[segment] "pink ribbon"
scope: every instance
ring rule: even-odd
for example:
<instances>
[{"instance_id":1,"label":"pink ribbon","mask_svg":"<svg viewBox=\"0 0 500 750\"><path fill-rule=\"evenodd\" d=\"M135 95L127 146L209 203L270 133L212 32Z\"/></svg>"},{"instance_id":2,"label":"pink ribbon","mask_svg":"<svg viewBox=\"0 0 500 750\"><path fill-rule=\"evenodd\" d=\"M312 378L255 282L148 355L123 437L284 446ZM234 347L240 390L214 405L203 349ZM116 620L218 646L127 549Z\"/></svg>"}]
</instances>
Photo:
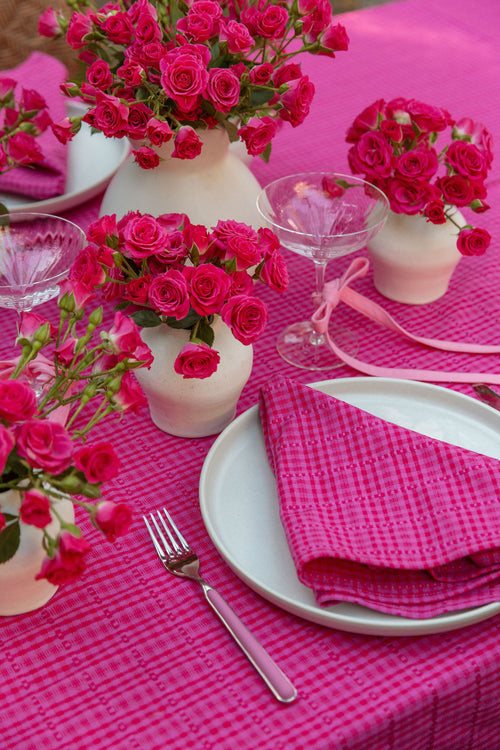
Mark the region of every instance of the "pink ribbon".
<instances>
[{"instance_id":1,"label":"pink ribbon","mask_svg":"<svg viewBox=\"0 0 500 750\"><path fill-rule=\"evenodd\" d=\"M318 295L314 295L315 301L320 304L311 319L315 331L324 336L328 344L336 356L354 369L372 376L397 378L422 381L468 383L486 382L492 384L500 384L500 375L474 372L444 372L440 371L383 367L366 363L347 354L338 347L329 335L328 326L332 312L340 300L377 323L413 341L432 348L453 352L477 354L500 354L500 345L486 345L457 342L415 336L399 325L393 317L378 304L349 288L349 284L357 278L366 274L369 269L369 261L364 258L355 258L343 276L326 283L323 288L321 299L317 299Z\"/></svg>"}]
</instances>

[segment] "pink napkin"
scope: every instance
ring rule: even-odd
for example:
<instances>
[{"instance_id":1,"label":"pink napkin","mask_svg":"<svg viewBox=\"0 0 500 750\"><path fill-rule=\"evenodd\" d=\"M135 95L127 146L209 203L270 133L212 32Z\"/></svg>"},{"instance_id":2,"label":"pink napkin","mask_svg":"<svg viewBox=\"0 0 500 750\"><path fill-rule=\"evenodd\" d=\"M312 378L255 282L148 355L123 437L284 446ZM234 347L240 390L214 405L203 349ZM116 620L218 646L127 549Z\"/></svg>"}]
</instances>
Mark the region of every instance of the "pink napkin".
<instances>
[{"instance_id":1,"label":"pink napkin","mask_svg":"<svg viewBox=\"0 0 500 750\"><path fill-rule=\"evenodd\" d=\"M380 611L413 618L423 618L500 600L500 461L422 435L387 422L339 400L295 382L279 378L261 390L260 411L267 453L277 481L281 518L300 581L314 590L318 604L325 605L345 601L355 602Z\"/></svg>"},{"instance_id":2,"label":"pink napkin","mask_svg":"<svg viewBox=\"0 0 500 750\"><path fill-rule=\"evenodd\" d=\"M36 139L44 156L44 161L33 166L19 166L0 176L0 191L4 193L13 193L39 200L50 198L64 193L66 183L68 146L58 142L50 127ZM67 73L65 66L58 60L42 52L33 52L26 60L14 69L1 71L0 76L14 79L19 83L15 93L17 98L19 87L36 91L44 97L48 106L49 113L53 121L58 122L66 116L66 101L59 89L60 84L66 79Z\"/></svg>"}]
</instances>

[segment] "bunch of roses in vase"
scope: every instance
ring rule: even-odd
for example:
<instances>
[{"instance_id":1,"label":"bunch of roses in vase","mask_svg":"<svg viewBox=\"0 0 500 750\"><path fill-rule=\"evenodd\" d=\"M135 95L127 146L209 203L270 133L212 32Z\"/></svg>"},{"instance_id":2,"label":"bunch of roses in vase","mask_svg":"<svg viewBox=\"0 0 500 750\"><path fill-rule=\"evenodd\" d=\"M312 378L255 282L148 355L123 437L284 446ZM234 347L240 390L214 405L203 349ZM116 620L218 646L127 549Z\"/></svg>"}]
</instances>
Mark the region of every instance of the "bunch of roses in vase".
<instances>
[{"instance_id":1,"label":"bunch of roses in vase","mask_svg":"<svg viewBox=\"0 0 500 750\"><path fill-rule=\"evenodd\" d=\"M231 0L155 0L109 2L99 9L89 0L73 0L67 4L76 9L68 21L51 7L42 14L38 31L47 37L63 35L84 64L84 80L70 82L62 88L69 97L79 96L90 106L84 117L71 117L53 126L56 134L64 143L80 129L82 119L107 136L118 138L127 137L138 143L134 151L136 160L142 168L155 168L160 160L153 148L174 138L173 158L192 159L200 153L202 145L195 129L220 126L226 130L231 141L243 140L250 155L260 155L267 160L279 122L286 121L296 128L307 116L314 93L314 85L292 58L303 52L334 57L336 51L347 50L349 41L344 27L333 20L330 0L302 0L284 3L279 0L247 0L239 4Z\"/></svg>"},{"instance_id":2,"label":"bunch of roses in vase","mask_svg":"<svg viewBox=\"0 0 500 750\"><path fill-rule=\"evenodd\" d=\"M484 253L490 244L491 237L485 229L458 222L456 209L468 208L479 214L487 210L485 181L493 163L492 137L483 124L465 118L455 121L446 110L412 99L397 98L391 101L378 100L361 112L347 131L346 141L353 144L348 153L349 166L354 174L360 174L387 194L392 211L398 214L421 215L434 224L443 224L449 219L457 228L457 248L464 255L479 255Z\"/></svg>"},{"instance_id":3,"label":"bunch of roses in vase","mask_svg":"<svg viewBox=\"0 0 500 750\"><path fill-rule=\"evenodd\" d=\"M107 300L117 300L119 309L125 309L139 326L148 327L166 323L169 327L189 330L189 342L183 347L174 363L174 370L185 378L205 378L214 373L220 360L218 352L212 346L214 340L213 321L219 316L243 345L250 345L260 336L267 322L268 315L265 303L253 293L256 280L279 292L284 292L288 284L288 274L278 238L266 227L257 231L245 224L231 220L221 221L211 230L201 225L193 225L185 214L165 214L156 218L139 212L130 212L118 221L114 215L102 217L90 227L88 232L89 246L82 251L70 271L70 283L77 294L88 295L98 288Z\"/></svg>"},{"instance_id":4,"label":"bunch of roses in vase","mask_svg":"<svg viewBox=\"0 0 500 750\"><path fill-rule=\"evenodd\" d=\"M28 166L41 163L45 158L37 139L52 123L44 97L35 90L19 87L16 81L6 76L0 76L0 175L5 173L19 166ZM0 213L7 213L6 207L0 203Z\"/></svg>"},{"instance_id":5,"label":"bunch of roses in vase","mask_svg":"<svg viewBox=\"0 0 500 750\"><path fill-rule=\"evenodd\" d=\"M44 578L56 585L73 580L82 573L90 546L76 523L68 523L61 514L61 504L70 498L73 505L86 510L92 524L111 542L127 531L131 521L131 511L128 505L102 499L102 485L116 476L120 468L120 460L112 444L106 441L87 439L88 434L101 419L139 408L146 400L130 371L152 363L151 351L143 343L134 322L118 313L109 331L96 331L102 320L102 307L85 314L86 297L76 299L73 292L63 290L59 302L60 318L58 327L36 313L23 313L16 342L21 348L21 355L10 361L1 363L0 388L0 492L16 491L18 497L17 510L5 512L0 501L0 563L6 563L14 556L20 545L22 523L41 529L43 547L46 554L37 578ZM52 532L54 518L58 521L56 533Z\"/></svg>"}]
</instances>

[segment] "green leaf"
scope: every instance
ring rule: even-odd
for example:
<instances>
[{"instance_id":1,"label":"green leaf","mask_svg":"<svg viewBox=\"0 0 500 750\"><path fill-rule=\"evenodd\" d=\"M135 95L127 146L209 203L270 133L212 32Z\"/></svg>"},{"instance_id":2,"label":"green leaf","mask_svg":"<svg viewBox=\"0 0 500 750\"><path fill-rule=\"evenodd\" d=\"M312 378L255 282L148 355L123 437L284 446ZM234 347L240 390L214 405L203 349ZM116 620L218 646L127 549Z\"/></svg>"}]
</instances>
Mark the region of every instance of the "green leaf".
<instances>
[{"instance_id":1,"label":"green leaf","mask_svg":"<svg viewBox=\"0 0 500 750\"><path fill-rule=\"evenodd\" d=\"M250 102L253 107L258 107L269 102L275 95L275 90L267 88L250 88Z\"/></svg>"},{"instance_id":2,"label":"green leaf","mask_svg":"<svg viewBox=\"0 0 500 750\"><path fill-rule=\"evenodd\" d=\"M169 327L176 329L190 329L196 324L200 317L195 311L191 309L187 316L180 320L170 317L166 318L166 322Z\"/></svg>"},{"instance_id":3,"label":"green leaf","mask_svg":"<svg viewBox=\"0 0 500 750\"><path fill-rule=\"evenodd\" d=\"M210 347L212 347L214 340L214 334L213 330L206 320L201 319L197 331L197 338L201 340L205 343Z\"/></svg>"},{"instance_id":4,"label":"green leaf","mask_svg":"<svg viewBox=\"0 0 500 750\"><path fill-rule=\"evenodd\" d=\"M268 163L270 158L272 148L272 144L268 143L264 151L263 152L260 156L264 162Z\"/></svg>"},{"instance_id":5,"label":"green leaf","mask_svg":"<svg viewBox=\"0 0 500 750\"><path fill-rule=\"evenodd\" d=\"M161 320L157 314L151 310L144 309L146 310L139 310L133 313L131 316L135 323L140 327L155 327L161 325Z\"/></svg>"},{"instance_id":6,"label":"green leaf","mask_svg":"<svg viewBox=\"0 0 500 750\"><path fill-rule=\"evenodd\" d=\"M20 525L18 520L15 523L7 525L0 534L0 563L6 562L12 558L18 549L20 541Z\"/></svg>"}]
</instances>

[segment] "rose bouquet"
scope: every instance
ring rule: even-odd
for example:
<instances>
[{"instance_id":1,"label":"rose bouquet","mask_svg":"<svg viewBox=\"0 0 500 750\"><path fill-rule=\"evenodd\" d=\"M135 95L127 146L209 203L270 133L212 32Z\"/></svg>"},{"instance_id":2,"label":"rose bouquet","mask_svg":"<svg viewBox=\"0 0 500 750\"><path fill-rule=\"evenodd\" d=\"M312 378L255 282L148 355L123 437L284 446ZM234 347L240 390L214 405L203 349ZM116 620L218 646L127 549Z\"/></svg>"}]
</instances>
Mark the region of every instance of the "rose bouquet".
<instances>
[{"instance_id":1,"label":"rose bouquet","mask_svg":"<svg viewBox=\"0 0 500 750\"><path fill-rule=\"evenodd\" d=\"M455 121L446 110L412 99L397 98L389 102L378 100L361 112L347 132L346 141L353 144L348 153L349 164L352 172L363 176L386 193L392 210L397 214L421 215L434 224L443 224L449 219L458 229L457 247L463 255L481 255L488 249L491 238L486 230L456 221L456 210L467 207L477 214L490 208L485 201L487 192L485 182L493 160L491 135L483 125L466 118Z\"/></svg>"},{"instance_id":2,"label":"rose bouquet","mask_svg":"<svg viewBox=\"0 0 500 750\"><path fill-rule=\"evenodd\" d=\"M46 159L36 139L53 123L47 108L47 103L41 94L32 89L19 88L16 81L6 76L0 76L0 175L5 173L19 166L27 166L41 163ZM1 213L6 213L8 209L4 205L0 204Z\"/></svg>"},{"instance_id":3,"label":"rose bouquet","mask_svg":"<svg viewBox=\"0 0 500 750\"><path fill-rule=\"evenodd\" d=\"M103 417L139 407L146 400L129 371L151 363L150 349L143 344L134 322L117 312L112 329L97 336L96 327L102 322L102 308L94 309L84 322L84 297L78 302L69 290L59 299L60 322L57 328L37 314L23 313L16 343L21 346L21 355L12 361L1 363L0 388L0 492L14 490L19 493L18 513L0 512L0 564L13 558L20 544L21 522L42 530L46 557L36 578L44 578L56 585L70 581L82 573L89 544L76 524L66 522L60 513L61 500L71 495L72 503L87 512L93 525L110 541L128 530L132 513L126 504L102 499L101 485L114 477L119 469L119 457L108 441L87 440L88 433ZM48 530L53 518L59 520L60 530L54 535Z\"/></svg>"},{"instance_id":4,"label":"rose bouquet","mask_svg":"<svg viewBox=\"0 0 500 750\"><path fill-rule=\"evenodd\" d=\"M139 326L155 326L165 322L169 327L190 330L189 342L182 349L174 364L175 371L185 378L206 378L216 371L220 356L212 346L214 339L212 324L216 316L220 316L238 340L245 345L251 344L262 333L267 321L267 308L264 302L253 294L255 281L259 280L275 291L284 292L288 283L287 267L279 249L279 239L267 228L256 230L245 224L230 220L220 221L210 232L205 226L192 224L187 216L182 214L166 214L156 218L148 214L130 212L117 222L115 216L104 216L91 226L88 233L89 246L81 252L70 272L70 281L76 294L88 295L98 288L105 298L118 301L118 307L127 311Z\"/></svg>"},{"instance_id":5,"label":"rose bouquet","mask_svg":"<svg viewBox=\"0 0 500 750\"><path fill-rule=\"evenodd\" d=\"M139 166L150 169L158 165L159 157L152 148L174 138L173 158L192 159L200 153L202 145L195 129L220 126L226 129L232 141L243 139L249 154L268 158L280 120L297 127L307 116L314 93L314 85L292 58L303 52L334 57L336 51L348 49L348 38L344 27L333 20L330 0L300 0L294 3L275 0L246 0L242 4L229 0L195 0L189 2L169 0L108 2L99 10L88 0L73 0L69 5L76 9L68 21L51 7L40 17L39 32L46 36L65 35L67 43L78 52L86 70L84 80L69 82L63 92L71 97L80 96L90 106L85 116L68 118L54 126L54 131L64 143L80 129L82 119L107 136L128 137L137 143L134 153Z\"/></svg>"}]
</instances>

